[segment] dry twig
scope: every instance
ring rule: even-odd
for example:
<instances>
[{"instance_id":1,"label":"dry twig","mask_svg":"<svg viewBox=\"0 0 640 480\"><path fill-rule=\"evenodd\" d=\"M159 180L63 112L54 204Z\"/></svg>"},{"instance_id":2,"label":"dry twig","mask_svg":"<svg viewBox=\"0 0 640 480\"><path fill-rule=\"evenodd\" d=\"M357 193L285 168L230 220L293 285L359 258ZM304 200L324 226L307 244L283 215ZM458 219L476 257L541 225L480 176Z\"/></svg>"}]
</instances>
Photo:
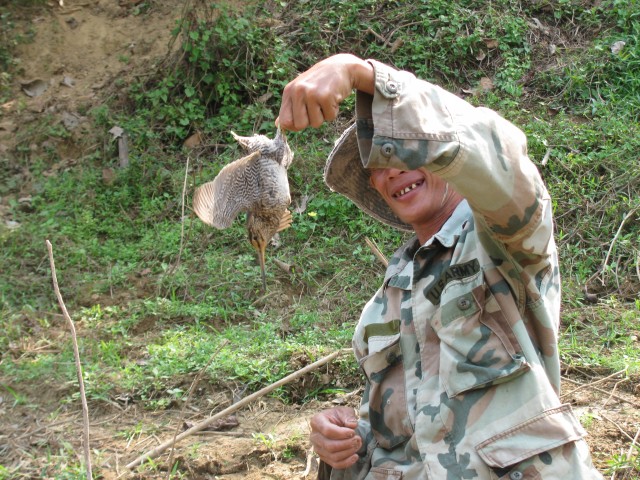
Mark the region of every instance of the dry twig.
<instances>
[{"instance_id":1,"label":"dry twig","mask_svg":"<svg viewBox=\"0 0 640 480\"><path fill-rule=\"evenodd\" d=\"M86 475L88 480L92 480L92 471L90 450L89 441L89 420L88 409L85 392L82 371L75 327L73 322L69 315L61 295L58 284L52 248L52 244L46 239L46 244L48 251L51 269L54 290L60 307L69 327L71 334L74 351L74 355L82 405L84 429L83 443L86 469Z\"/></svg>"},{"instance_id":2,"label":"dry twig","mask_svg":"<svg viewBox=\"0 0 640 480\"><path fill-rule=\"evenodd\" d=\"M629 377L627 377L615 383L610 395L608 397L605 401L602 406L604 408L615 394L616 391L619 384L629 381Z\"/></svg>"},{"instance_id":3,"label":"dry twig","mask_svg":"<svg viewBox=\"0 0 640 480\"><path fill-rule=\"evenodd\" d=\"M187 157L185 169L185 173L183 185L181 207L181 228L180 245L178 255L175 263L168 273L172 273L179 267L184 246L184 230L185 208L185 200L187 185L188 178L190 157L188 155Z\"/></svg>"},{"instance_id":4,"label":"dry twig","mask_svg":"<svg viewBox=\"0 0 640 480\"><path fill-rule=\"evenodd\" d=\"M613 398L621 402L627 403L637 408L640 408L640 403L625 398L617 394L613 394L592 384L588 385L591 389L607 395L611 398ZM562 379L576 385L584 386L584 385L574 380L564 377Z\"/></svg>"},{"instance_id":5,"label":"dry twig","mask_svg":"<svg viewBox=\"0 0 640 480\"><path fill-rule=\"evenodd\" d=\"M624 436L629 439L633 441L633 439L619 424L602 413L600 411L599 415L606 420L614 425L620 432Z\"/></svg>"},{"instance_id":6,"label":"dry twig","mask_svg":"<svg viewBox=\"0 0 640 480\"><path fill-rule=\"evenodd\" d=\"M561 398L564 398L576 392L585 388L591 388L596 385L602 383L623 373L627 372L627 367L624 369L619 371L595 381L585 384L579 384L579 387L571 391L561 395Z\"/></svg>"},{"instance_id":7,"label":"dry twig","mask_svg":"<svg viewBox=\"0 0 640 480\"><path fill-rule=\"evenodd\" d=\"M640 429L639 429L634 437L627 454L627 459L628 461L631 460L631 459L635 445L637 444L638 439L640 436Z\"/></svg>"},{"instance_id":8,"label":"dry twig","mask_svg":"<svg viewBox=\"0 0 640 480\"><path fill-rule=\"evenodd\" d=\"M154 458L176 443L187 437L200 431L219 419L225 417L249 404L255 400L288 383L324 365L334 359L340 354L351 350L346 349L336 351L272 384L246 397L222 411L195 425L174 438L161 444L157 447L150 451L145 453L125 466L129 470L141 464L146 460Z\"/></svg>"},{"instance_id":9,"label":"dry twig","mask_svg":"<svg viewBox=\"0 0 640 480\"><path fill-rule=\"evenodd\" d=\"M610 255L617 240L620 235L623 228L626 222L640 207L636 207L627 213L624 217L617 231L612 240L601 269L603 276L609 260ZM604 286L604 275L601 279L601 282Z\"/></svg>"},{"instance_id":10,"label":"dry twig","mask_svg":"<svg viewBox=\"0 0 640 480\"><path fill-rule=\"evenodd\" d=\"M365 237L365 241L374 254L378 259L385 267L386 269L388 266L388 260L373 241L367 237Z\"/></svg>"}]
</instances>

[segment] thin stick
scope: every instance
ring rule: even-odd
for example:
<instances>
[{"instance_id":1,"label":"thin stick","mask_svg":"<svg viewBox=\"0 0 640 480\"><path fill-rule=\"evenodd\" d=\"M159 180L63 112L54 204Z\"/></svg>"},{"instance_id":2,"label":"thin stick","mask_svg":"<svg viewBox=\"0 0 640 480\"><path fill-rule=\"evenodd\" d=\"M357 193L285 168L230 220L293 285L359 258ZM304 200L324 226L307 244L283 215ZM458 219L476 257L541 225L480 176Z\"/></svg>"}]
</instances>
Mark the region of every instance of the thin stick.
<instances>
[{"instance_id":1,"label":"thin stick","mask_svg":"<svg viewBox=\"0 0 640 480\"><path fill-rule=\"evenodd\" d=\"M78 379L83 412L84 434L84 451L86 470L86 475L88 480L92 480L92 471L90 450L89 441L89 415L84 386L82 370L75 327L73 322L69 315L61 295L58 284L53 254L52 245L47 239L46 244L48 251L52 275L53 285L54 289L59 305L68 324L71 334L74 351L74 355L77 375Z\"/></svg>"},{"instance_id":2,"label":"thin stick","mask_svg":"<svg viewBox=\"0 0 640 480\"><path fill-rule=\"evenodd\" d=\"M610 245L609 249L607 253L601 269L603 276L601 279L602 284L604 285L604 275L607 264L614 245L616 242L627 220L637 211L639 207L636 207L627 213L624 217Z\"/></svg>"},{"instance_id":3,"label":"thin stick","mask_svg":"<svg viewBox=\"0 0 640 480\"><path fill-rule=\"evenodd\" d=\"M619 395L611 393L605 390L595 386L591 385L590 384L590 388L601 393L606 394L615 399L621 402L627 403L636 407L640 409L640 403L625 398ZM563 376L563 380L574 384L575 385L584 385L574 380L564 377Z\"/></svg>"},{"instance_id":4,"label":"thin stick","mask_svg":"<svg viewBox=\"0 0 640 480\"><path fill-rule=\"evenodd\" d=\"M619 384L623 383L630 380L629 377L627 377L615 383L610 395L608 397L604 403L603 402L602 408L606 407L606 406L613 396L614 395Z\"/></svg>"},{"instance_id":5,"label":"thin stick","mask_svg":"<svg viewBox=\"0 0 640 480\"><path fill-rule=\"evenodd\" d=\"M607 417L607 416L600 412L599 415L603 418L611 423L618 428L618 429L624 436L633 441L633 439L618 423Z\"/></svg>"},{"instance_id":6,"label":"thin stick","mask_svg":"<svg viewBox=\"0 0 640 480\"><path fill-rule=\"evenodd\" d=\"M189 390L187 398L181 409L180 417L174 432L173 443L167 464L167 480L170 480L172 471L172 462L175 449L174 448L177 435L180 428L183 422L185 409L189 404L193 394L202 376L223 348L225 346L229 343L229 339L224 339L213 354L206 365L198 372Z\"/></svg>"},{"instance_id":7,"label":"thin stick","mask_svg":"<svg viewBox=\"0 0 640 480\"><path fill-rule=\"evenodd\" d=\"M155 458L171 446L185 438L204 429L218 419L228 416L257 399L286 384L324 365L334 359L340 354L351 350L346 349L336 351L272 384L250 395L203 421L193 426L173 439L165 442L152 450L143 454L128 464L126 468L130 470L144 462L145 460Z\"/></svg>"},{"instance_id":8,"label":"thin stick","mask_svg":"<svg viewBox=\"0 0 640 480\"><path fill-rule=\"evenodd\" d=\"M561 399L576 392L584 388L593 387L593 386L604 382L609 379L626 372L629 367L625 367L624 369L614 373L608 376L587 384L582 384L577 388L569 392L562 394Z\"/></svg>"},{"instance_id":9,"label":"thin stick","mask_svg":"<svg viewBox=\"0 0 640 480\"><path fill-rule=\"evenodd\" d=\"M385 268L388 267L388 260L373 241L367 237L365 237L365 241L374 254L378 259L385 267Z\"/></svg>"},{"instance_id":10,"label":"thin stick","mask_svg":"<svg viewBox=\"0 0 640 480\"><path fill-rule=\"evenodd\" d=\"M634 448L637 442L640 435L640 429L639 429L634 437L627 454L627 461L630 461L632 457L633 451Z\"/></svg>"},{"instance_id":11,"label":"thin stick","mask_svg":"<svg viewBox=\"0 0 640 480\"><path fill-rule=\"evenodd\" d=\"M183 250L184 242L184 229L185 207L185 199L187 186L189 167L190 156L187 156L183 186L182 195L181 218L181 230L180 245L179 249L178 256L174 265L170 271L172 272L177 269L180 263Z\"/></svg>"}]
</instances>

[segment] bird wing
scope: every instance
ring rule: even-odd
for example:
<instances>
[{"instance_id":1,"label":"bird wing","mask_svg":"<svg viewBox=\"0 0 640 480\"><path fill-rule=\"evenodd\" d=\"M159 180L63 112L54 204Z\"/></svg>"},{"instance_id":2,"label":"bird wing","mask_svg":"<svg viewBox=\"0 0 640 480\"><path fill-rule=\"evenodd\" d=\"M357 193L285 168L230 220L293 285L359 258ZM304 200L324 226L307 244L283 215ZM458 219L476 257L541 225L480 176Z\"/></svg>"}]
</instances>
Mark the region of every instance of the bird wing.
<instances>
[{"instance_id":1,"label":"bird wing","mask_svg":"<svg viewBox=\"0 0 640 480\"><path fill-rule=\"evenodd\" d=\"M203 222L220 229L229 227L239 212L248 210L260 198L259 178L257 162L261 155L259 150L249 155L233 162L224 167L213 181L203 184L194 191L193 206L194 211Z\"/></svg>"}]
</instances>

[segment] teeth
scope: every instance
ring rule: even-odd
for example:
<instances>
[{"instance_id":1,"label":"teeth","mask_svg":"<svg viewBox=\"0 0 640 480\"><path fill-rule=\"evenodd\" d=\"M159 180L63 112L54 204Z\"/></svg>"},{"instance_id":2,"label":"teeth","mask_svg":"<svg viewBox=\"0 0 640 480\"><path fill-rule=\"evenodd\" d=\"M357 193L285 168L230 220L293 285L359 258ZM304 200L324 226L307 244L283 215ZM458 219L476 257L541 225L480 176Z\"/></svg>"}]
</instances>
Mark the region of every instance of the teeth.
<instances>
[{"instance_id":1,"label":"teeth","mask_svg":"<svg viewBox=\"0 0 640 480\"><path fill-rule=\"evenodd\" d=\"M418 184L414 183L411 185L406 187L399 192L398 192L396 196L399 197L404 195L417 187L417 185Z\"/></svg>"}]
</instances>

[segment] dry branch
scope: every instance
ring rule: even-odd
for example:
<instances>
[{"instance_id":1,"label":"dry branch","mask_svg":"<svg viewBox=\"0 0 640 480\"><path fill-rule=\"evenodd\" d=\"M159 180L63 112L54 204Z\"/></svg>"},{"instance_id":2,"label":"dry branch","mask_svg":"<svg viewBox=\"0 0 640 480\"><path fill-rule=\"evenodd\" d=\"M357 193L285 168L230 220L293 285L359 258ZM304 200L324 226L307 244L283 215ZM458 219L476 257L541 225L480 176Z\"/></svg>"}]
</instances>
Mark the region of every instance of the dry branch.
<instances>
[{"instance_id":1,"label":"dry branch","mask_svg":"<svg viewBox=\"0 0 640 480\"><path fill-rule=\"evenodd\" d=\"M608 376L586 384L580 384L580 386L575 389L565 393L561 395L561 399L571 395L576 392L585 388L592 388L596 385L600 384L608 380L626 372L628 368L626 366L625 368Z\"/></svg>"},{"instance_id":2,"label":"dry branch","mask_svg":"<svg viewBox=\"0 0 640 480\"><path fill-rule=\"evenodd\" d=\"M143 463L145 460L154 458L176 443L187 437L204 429L217 420L233 413L257 399L290 382L326 364L334 359L340 354L350 350L349 349L336 351L272 384L248 396L209 418L195 425L174 438L145 453L125 466L129 470Z\"/></svg>"},{"instance_id":3,"label":"dry branch","mask_svg":"<svg viewBox=\"0 0 640 480\"><path fill-rule=\"evenodd\" d=\"M54 290L60 307L70 329L74 351L74 355L82 405L84 429L83 443L86 469L86 475L88 480L92 480L92 470L89 440L89 420L88 409L85 392L82 371L75 327L73 322L69 315L61 295L58 284L52 248L52 244L46 239L46 244L48 251L51 269Z\"/></svg>"},{"instance_id":4,"label":"dry branch","mask_svg":"<svg viewBox=\"0 0 640 480\"><path fill-rule=\"evenodd\" d=\"M589 386L589 388L600 393L604 394L609 395L610 398L614 398L620 402L626 403L640 409L640 403L633 400L628 399L616 394L614 394L606 390L593 385L594 384L582 384L576 381L566 377L562 379L575 385L585 386Z\"/></svg>"}]
</instances>

